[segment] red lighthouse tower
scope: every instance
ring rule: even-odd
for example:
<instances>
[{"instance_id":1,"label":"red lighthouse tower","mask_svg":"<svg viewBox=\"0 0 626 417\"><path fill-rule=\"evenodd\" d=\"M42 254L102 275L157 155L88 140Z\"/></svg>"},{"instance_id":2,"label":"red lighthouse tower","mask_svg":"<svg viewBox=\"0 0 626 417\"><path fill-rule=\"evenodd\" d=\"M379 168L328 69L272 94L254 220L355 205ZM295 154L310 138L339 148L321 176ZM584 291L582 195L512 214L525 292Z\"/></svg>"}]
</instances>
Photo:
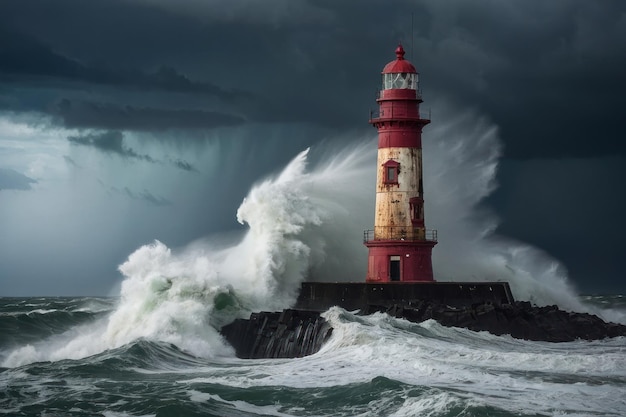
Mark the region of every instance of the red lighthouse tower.
<instances>
[{"instance_id":1,"label":"red lighthouse tower","mask_svg":"<svg viewBox=\"0 0 626 417\"><path fill-rule=\"evenodd\" d=\"M364 232L364 243L369 249L367 282L412 281L434 281L431 257L432 249L436 244L436 231L426 230L424 219L424 200L422 172L422 147L421 138L422 128L431 121L420 116L419 106L422 101L419 90L418 74L414 66L404 58L405 52L400 44L395 51L397 58L385 66L382 72L382 87L377 100L379 108L377 113L372 113L369 122L378 129L378 163L376 193L375 229Z\"/></svg>"}]
</instances>

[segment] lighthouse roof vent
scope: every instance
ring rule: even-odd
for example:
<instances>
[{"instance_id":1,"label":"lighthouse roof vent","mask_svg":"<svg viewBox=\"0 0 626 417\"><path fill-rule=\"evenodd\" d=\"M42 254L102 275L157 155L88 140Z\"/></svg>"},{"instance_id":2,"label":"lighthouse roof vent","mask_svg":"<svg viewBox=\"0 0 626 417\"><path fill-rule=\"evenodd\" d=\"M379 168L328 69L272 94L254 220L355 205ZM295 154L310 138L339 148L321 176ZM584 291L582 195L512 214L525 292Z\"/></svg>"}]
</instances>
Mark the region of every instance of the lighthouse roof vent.
<instances>
[{"instance_id":1,"label":"lighthouse roof vent","mask_svg":"<svg viewBox=\"0 0 626 417\"><path fill-rule=\"evenodd\" d=\"M417 73L416 69L413 64L408 61L404 59L405 52L401 44L399 44L395 51L397 59L393 61L388 63L383 69L382 74L397 73Z\"/></svg>"}]
</instances>

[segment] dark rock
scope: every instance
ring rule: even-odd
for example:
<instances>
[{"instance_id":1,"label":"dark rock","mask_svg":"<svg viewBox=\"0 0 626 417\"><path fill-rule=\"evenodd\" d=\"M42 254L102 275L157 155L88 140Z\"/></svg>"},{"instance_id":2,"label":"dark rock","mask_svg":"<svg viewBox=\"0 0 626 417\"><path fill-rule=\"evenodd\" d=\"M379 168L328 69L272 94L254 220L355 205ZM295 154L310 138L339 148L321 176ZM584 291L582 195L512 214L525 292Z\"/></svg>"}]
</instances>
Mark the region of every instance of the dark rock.
<instances>
[{"instance_id":1,"label":"dark rock","mask_svg":"<svg viewBox=\"0 0 626 417\"><path fill-rule=\"evenodd\" d=\"M488 302L474 304L469 307L459 308L431 302L425 309L423 304L415 306L394 304L387 306L373 306L375 311L383 311L395 317L401 317L413 322L420 322L432 318L444 326L465 328L475 331L486 331L498 335L508 334L515 338L537 341L560 342L572 341L577 339L590 340L596 340L609 337L626 336L626 326L620 324L608 323L596 316L585 313L568 312L561 310L556 306L536 307L527 302L515 302L511 304L493 304Z\"/></svg>"},{"instance_id":2,"label":"dark rock","mask_svg":"<svg viewBox=\"0 0 626 417\"><path fill-rule=\"evenodd\" d=\"M585 313L565 312L556 306L536 307L527 302L514 302L510 304L477 303L464 307L453 307L445 304L423 300L383 305L365 305L358 314L367 315L377 312L383 312L395 317L418 323L432 318L444 326L465 328L475 331L487 331L496 335L508 334L515 338L537 341L564 342L580 339L587 340L595 340L626 335L626 326L621 324L607 323L598 317ZM316 311L287 309L282 312L269 312L253 313L249 319L238 319L221 329L221 333L234 348L239 358L287 358L300 357L316 353L332 334L332 328Z\"/></svg>"},{"instance_id":3,"label":"dark rock","mask_svg":"<svg viewBox=\"0 0 626 417\"><path fill-rule=\"evenodd\" d=\"M306 356L317 352L330 336L333 328L317 312L287 309L280 312L263 312L251 314L249 319L238 319L222 328L221 333L234 348L237 356L241 358L289 358Z\"/></svg>"}]
</instances>

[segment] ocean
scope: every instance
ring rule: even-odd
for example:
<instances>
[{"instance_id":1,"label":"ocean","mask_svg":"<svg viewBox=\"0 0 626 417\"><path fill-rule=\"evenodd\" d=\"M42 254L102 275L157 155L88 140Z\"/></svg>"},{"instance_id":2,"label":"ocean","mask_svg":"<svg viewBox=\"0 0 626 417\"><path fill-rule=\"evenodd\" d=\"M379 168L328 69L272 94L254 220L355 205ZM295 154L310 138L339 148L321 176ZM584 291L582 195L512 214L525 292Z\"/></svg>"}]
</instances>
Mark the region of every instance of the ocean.
<instances>
[{"instance_id":1,"label":"ocean","mask_svg":"<svg viewBox=\"0 0 626 417\"><path fill-rule=\"evenodd\" d=\"M365 317L357 316L338 308L332 308L324 314L335 328L332 338L319 353L305 358L264 360L240 360L224 345L217 351L192 354L173 343L142 337L112 349L103 345L99 337L101 324L109 319L121 302L118 298L77 297L78 298L0 298L0 414L14 416L443 416L626 416L626 338L564 343L531 342L454 328L445 328L432 321L416 324L381 314ZM626 309L626 296L585 297L582 301L600 304L609 309Z\"/></svg>"},{"instance_id":2,"label":"ocean","mask_svg":"<svg viewBox=\"0 0 626 417\"><path fill-rule=\"evenodd\" d=\"M157 240L136 249L119 267L121 282L113 297L48 297L0 298L0 415L18 416L442 416L626 416L626 338L565 343L532 342L441 326L432 320L417 324L379 314L363 317L335 307L323 313L334 329L332 337L316 355L297 359L245 360L236 358L217 330L224 324L255 311L276 311L293 305L302 281L363 281L368 253L362 243L363 230L371 228L376 165L375 140L369 136L339 147L329 143L300 153L280 172L254 184L235 214L242 227L236 234L208 237L174 249ZM426 223L438 229L439 241L432 254L437 281L509 281L514 297L541 305L557 304L565 310L595 313L605 319L626 324L626 300L623 295L579 296L560 263L539 249L495 234L498 219L481 203L493 190L501 146L495 127L471 112L440 117L448 122L430 128L424 147Z\"/></svg>"}]
</instances>

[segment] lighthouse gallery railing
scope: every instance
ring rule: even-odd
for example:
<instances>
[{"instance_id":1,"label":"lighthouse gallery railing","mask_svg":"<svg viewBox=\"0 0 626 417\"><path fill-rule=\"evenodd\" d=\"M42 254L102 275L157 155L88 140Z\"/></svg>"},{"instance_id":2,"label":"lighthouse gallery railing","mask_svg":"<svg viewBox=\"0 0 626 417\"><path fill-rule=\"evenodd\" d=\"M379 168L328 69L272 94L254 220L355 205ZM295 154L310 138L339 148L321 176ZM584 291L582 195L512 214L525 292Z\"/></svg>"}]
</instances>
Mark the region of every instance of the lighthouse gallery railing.
<instances>
[{"instance_id":1,"label":"lighthouse gallery railing","mask_svg":"<svg viewBox=\"0 0 626 417\"><path fill-rule=\"evenodd\" d=\"M437 242L437 230L426 230L421 232L403 227L381 227L377 229L378 232L378 236L376 236L375 230L364 230L364 242L379 240L417 241L432 241Z\"/></svg>"}]
</instances>

